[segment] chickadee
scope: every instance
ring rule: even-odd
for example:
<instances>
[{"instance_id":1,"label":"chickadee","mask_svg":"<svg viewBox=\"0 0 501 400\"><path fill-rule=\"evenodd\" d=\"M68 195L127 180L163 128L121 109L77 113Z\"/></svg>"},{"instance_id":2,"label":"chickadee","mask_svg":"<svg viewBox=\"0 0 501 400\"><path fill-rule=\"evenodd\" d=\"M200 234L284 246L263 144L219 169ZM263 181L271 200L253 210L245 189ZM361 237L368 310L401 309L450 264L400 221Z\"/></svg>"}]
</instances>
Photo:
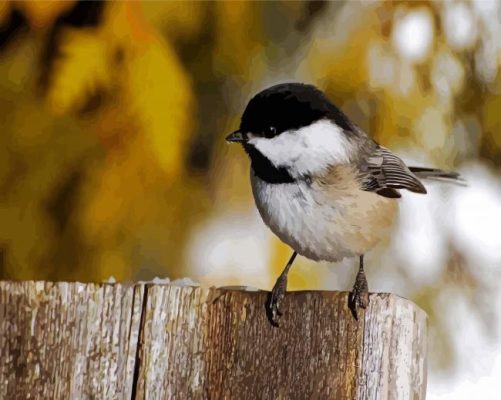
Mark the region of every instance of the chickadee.
<instances>
[{"instance_id":1,"label":"chickadee","mask_svg":"<svg viewBox=\"0 0 501 400\"><path fill-rule=\"evenodd\" d=\"M251 184L256 205L264 222L279 238L295 251L274 286L267 303L267 309L271 322L276 326L281 315L279 307L286 291L288 273L298 253L312 260L335 262L347 257L359 256L359 270L347 303L356 319L358 308L366 308L369 300L363 261L364 254L389 234L397 214L399 188L423 194L427 191L419 179L458 180L459 174L431 168L407 167L402 160L387 149L379 145L332 103L323 92L311 85L298 83L277 84L260 92L250 100L242 116L240 128L226 137L226 141L241 143L251 160Z\"/></svg>"}]
</instances>

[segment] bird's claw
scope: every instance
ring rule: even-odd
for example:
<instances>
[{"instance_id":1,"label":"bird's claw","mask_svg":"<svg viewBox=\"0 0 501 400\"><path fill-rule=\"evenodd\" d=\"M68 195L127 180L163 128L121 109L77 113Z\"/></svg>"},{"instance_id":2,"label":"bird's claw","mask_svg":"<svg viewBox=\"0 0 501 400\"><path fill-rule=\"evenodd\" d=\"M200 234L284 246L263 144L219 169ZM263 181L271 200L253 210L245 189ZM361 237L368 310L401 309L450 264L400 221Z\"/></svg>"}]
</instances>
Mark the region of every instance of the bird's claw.
<instances>
[{"instance_id":1,"label":"bird's claw","mask_svg":"<svg viewBox=\"0 0 501 400\"><path fill-rule=\"evenodd\" d=\"M367 308L369 303L369 299L368 292L362 292L354 288L349 294L349 307L354 318L358 321L358 310Z\"/></svg>"},{"instance_id":2,"label":"bird's claw","mask_svg":"<svg viewBox=\"0 0 501 400\"><path fill-rule=\"evenodd\" d=\"M369 302L369 294L367 281L364 273L359 272L356 279L354 286L352 290L349 294L348 303L349 308L355 320L358 320L358 309L367 309Z\"/></svg>"},{"instance_id":3,"label":"bird's claw","mask_svg":"<svg viewBox=\"0 0 501 400\"><path fill-rule=\"evenodd\" d=\"M284 275L280 276L272 290L269 294L266 305L266 309L268 318L270 322L273 326L278 327L280 318L283 314L280 310L280 305L282 301L285 296L287 281L287 277Z\"/></svg>"}]
</instances>

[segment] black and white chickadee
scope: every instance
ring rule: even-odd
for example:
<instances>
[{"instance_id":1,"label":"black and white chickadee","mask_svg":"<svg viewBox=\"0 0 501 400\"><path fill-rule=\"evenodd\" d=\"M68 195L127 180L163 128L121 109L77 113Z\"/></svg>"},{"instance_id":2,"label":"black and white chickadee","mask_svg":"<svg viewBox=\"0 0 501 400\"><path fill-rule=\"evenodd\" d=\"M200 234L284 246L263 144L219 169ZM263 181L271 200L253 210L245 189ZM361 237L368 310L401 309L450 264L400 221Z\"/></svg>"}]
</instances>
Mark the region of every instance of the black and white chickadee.
<instances>
[{"instance_id":1,"label":"black and white chickadee","mask_svg":"<svg viewBox=\"0 0 501 400\"><path fill-rule=\"evenodd\" d=\"M295 251L276 282L268 300L267 309L271 322L276 326L281 315L279 307L286 290L288 272L297 254L316 260L335 262L347 257L358 256L360 261L358 274L348 300L349 307L356 319L359 308L367 308L369 297L363 262L364 254L371 249L391 231L398 209L399 188L423 194L427 191L419 179L460 180L458 173L431 168L407 167L402 160L387 149L379 145L332 103L323 92L311 85L298 83L277 84L260 92L250 100L242 116L240 128L226 137L226 141L241 143L251 160L251 183L256 205L264 221L277 236Z\"/></svg>"}]
</instances>

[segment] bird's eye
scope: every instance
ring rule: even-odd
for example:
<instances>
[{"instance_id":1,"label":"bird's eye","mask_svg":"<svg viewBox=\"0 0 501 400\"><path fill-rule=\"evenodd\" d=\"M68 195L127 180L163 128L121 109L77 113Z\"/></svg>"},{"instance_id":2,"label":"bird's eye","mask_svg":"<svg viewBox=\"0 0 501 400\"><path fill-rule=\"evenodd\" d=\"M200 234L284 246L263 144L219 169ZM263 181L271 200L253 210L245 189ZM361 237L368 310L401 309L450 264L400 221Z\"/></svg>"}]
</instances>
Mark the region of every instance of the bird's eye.
<instances>
[{"instance_id":1,"label":"bird's eye","mask_svg":"<svg viewBox=\"0 0 501 400\"><path fill-rule=\"evenodd\" d=\"M270 138L275 136L276 134L276 128L274 126L270 126L266 128L264 132L265 137Z\"/></svg>"}]
</instances>

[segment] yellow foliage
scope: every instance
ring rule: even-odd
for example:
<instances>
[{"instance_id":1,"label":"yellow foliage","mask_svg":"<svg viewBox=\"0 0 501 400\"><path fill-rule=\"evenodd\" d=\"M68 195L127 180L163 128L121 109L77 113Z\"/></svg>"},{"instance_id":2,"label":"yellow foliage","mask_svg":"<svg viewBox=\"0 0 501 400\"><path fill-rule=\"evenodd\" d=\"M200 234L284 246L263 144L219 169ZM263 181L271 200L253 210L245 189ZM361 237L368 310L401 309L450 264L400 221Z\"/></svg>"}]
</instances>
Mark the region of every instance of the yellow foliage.
<instances>
[{"instance_id":1,"label":"yellow foliage","mask_svg":"<svg viewBox=\"0 0 501 400\"><path fill-rule=\"evenodd\" d=\"M47 96L47 100L52 111L58 114L63 114L74 109L82 108L90 95L94 94L100 89L110 85L112 66L110 62L110 51L107 42L98 29L73 29L67 28L62 33L62 40L59 50L60 55L56 59Z\"/></svg>"},{"instance_id":2,"label":"yellow foliage","mask_svg":"<svg viewBox=\"0 0 501 400\"><path fill-rule=\"evenodd\" d=\"M74 5L75 1L73 0L54 0L50 1L30 0L32 1L24 0L22 1L17 1L16 6L20 8L29 21L31 26L36 29L47 28L51 25L56 18L65 11L70 9Z\"/></svg>"},{"instance_id":3,"label":"yellow foliage","mask_svg":"<svg viewBox=\"0 0 501 400\"><path fill-rule=\"evenodd\" d=\"M244 1L223 1L214 3L216 16L216 40L214 60L214 69L216 73L223 75L228 73L245 82L261 75L266 65L263 52L265 39L262 31L263 27L260 20L260 12L263 4L258 2Z\"/></svg>"},{"instance_id":4,"label":"yellow foliage","mask_svg":"<svg viewBox=\"0 0 501 400\"><path fill-rule=\"evenodd\" d=\"M68 29L61 33L62 41L59 50L61 54L55 63L47 96L48 102L55 113L64 113L82 107L90 95L101 89L108 89L111 85L118 86L120 95L126 98L121 102L127 110L127 114L135 121L140 133L147 138L156 162L163 168L169 178L177 174L182 163L184 145L188 136L189 124L188 116L192 105L190 82L170 44L163 41L155 31L147 24L142 15L140 7L134 3L120 3L110 5L104 19L104 26L94 29ZM113 58L120 51L123 58L119 64L114 65Z\"/></svg>"},{"instance_id":5,"label":"yellow foliage","mask_svg":"<svg viewBox=\"0 0 501 400\"><path fill-rule=\"evenodd\" d=\"M158 205L154 201L156 190L160 185L159 173L149 161L150 153L144 149L143 140L141 136L125 133L127 140L127 146L110 152L106 157L93 165L88 178L82 191L82 201L80 210L76 217L78 222L84 242L92 249L95 260L95 274L101 279L105 279L111 275L118 279L132 279L132 271L131 248L126 244L132 240L139 240L137 233L141 226L151 224L153 214L158 211Z\"/></svg>"},{"instance_id":6,"label":"yellow foliage","mask_svg":"<svg viewBox=\"0 0 501 400\"><path fill-rule=\"evenodd\" d=\"M77 234L87 252L88 268L82 272L79 265L73 265L72 277L88 280L100 280L112 275L119 279L133 279L144 254L134 252L137 246L147 246L150 255L156 253L150 267L158 269L173 262L176 267L183 254L179 250L187 222L171 238L172 227L179 223L180 218L189 219L191 198L187 184L168 191L169 184L175 181L182 171L186 141L189 137L193 123L189 116L193 114L192 90L189 78L169 43L165 42L144 17L139 3L108 3L99 28L66 28L59 33L57 54L49 78L46 100L54 114L70 114L86 105L90 96L106 91L106 100L97 111L80 121L87 134L92 134L101 140L102 154L93 153L79 196L80 200L71 211ZM201 202L194 195L200 209Z\"/></svg>"},{"instance_id":7,"label":"yellow foliage","mask_svg":"<svg viewBox=\"0 0 501 400\"><path fill-rule=\"evenodd\" d=\"M170 178L179 173L182 164L185 145L189 137L190 121L187 116L192 112L192 98L189 78L182 68L172 49L155 36L144 48L136 50L131 56L127 66L126 91L133 112L135 112L143 133L147 137L156 160Z\"/></svg>"},{"instance_id":8,"label":"yellow foliage","mask_svg":"<svg viewBox=\"0 0 501 400\"><path fill-rule=\"evenodd\" d=\"M88 241L92 243L108 242L113 239L119 226L129 226L132 230L143 222L149 213L154 212L148 204L152 200L152 196L156 191L156 187L161 184L161 174L155 164L150 161L151 155L143 137L138 135L127 135L127 146L109 153L106 158L94 166L84 192L84 196L86 199L81 222Z\"/></svg>"},{"instance_id":9,"label":"yellow foliage","mask_svg":"<svg viewBox=\"0 0 501 400\"><path fill-rule=\"evenodd\" d=\"M118 44L125 49L123 89L126 100L142 134L147 138L156 162L162 167L169 179L179 173L183 158L183 150L192 125L189 116L192 112L193 105L191 83L171 45L163 40L147 23L138 4L130 3L115 3L109 9L105 29L108 35L113 35Z\"/></svg>"},{"instance_id":10,"label":"yellow foliage","mask_svg":"<svg viewBox=\"0 0 501 400\"><path fill-rule=\"evenodd\" d=\"M9 257L9 264L7 264L5 270L8 276L12 278L23 280L33 279L34 272L38 272L43 277L52 266L40 266L39 262L46 253L51 243L52 236L49 227L41 217L36 203L27 201L23 201L22 207L11 200L9 203L0 206L0 242L5 246L5 250L6 257ZM23 188L24 196L30 191Z\"/></svg>"},{"instance_id":11,"label":"yellow foliage","mask_svg":"<svg viewBox=\"0 0 501 400\"><path fill-rule=\"evenodd\" d=\"M485 128L482 139L482 150L486 156L493 160L496 165L501 165L501 122L499 110L501 110L501 97L498 95L491 95L486 97L485 106L483 112L483 123Z\"/></svg>"},{"instance_id":12,"label":"yellow foliage","mask_svg":"<svg viewBox=\"0 0 501 400\"><path fill-rule=\"evenodd\" d=\"M211 4L210 2L190 1L169 1L165 2L155 1L148 1L143 3L143 7L145 17L154 24L159 25L166 30L169 37L186 39L196 37L204 27L206 22L205 18L207 9Z\"/></svg>"},{"instance_id":13,"label":"yellow foliage","mask_svg":"<svg viewBox=\"0 0 501 400\"><path fill-rule=\"evenodd\" d=\"M378 110L371 134L374 138L386 146L398 148L403 140L408 144L413 140L415 145L420 141L417 132L414 128L418 117L425 108L434 104L434 98L422 92L416 92L415 96L409 96L402 97L397 93L389 91L383 91L379 97L378 106ZM397 101L399 106L395 107Z\"/></svg>"},{"instance_id":14,"label":"yellow foliage","mask_svg":"<svg viewBox=\"0 0 501 400\"><path fill-rule=\"evenodd\" d=\"M95 279L96 282L107 281L111 276L117 281L131 280L132 275L131 271L132 267L131 262L125 259L126 255L121 249L111 250L106 249L100 252L95 264L97 273Z\"/></svg>"},{"instance_id":15,"label":"yellow foliage","mask_svg":"<svg viewBox=\"0 0 501 400\"><path fill-rule=\"evenodd\" d=\"M355 92L365 85L367 81L366 54L368 46L374 38L375 31L374 26L377 21L375 15L363 11L356 21L355 26L347 27L348 32L343 32L347 40L342 40L330 36L317 38L312 44L305 60L305 67L313 77L333 95L339 98L347 97Z\"/></svg>"},{"instance_id":16,"label":"yellow foliage","mask_svg":"<svg viewBox=\"0 0 501 400\"><path fill-rule=\"evenodd\" d=\"M6 0L0 0L0 24L4 24L6 21L9 15L10 7L10 3Z\"/></svg>"}]
</instances>

